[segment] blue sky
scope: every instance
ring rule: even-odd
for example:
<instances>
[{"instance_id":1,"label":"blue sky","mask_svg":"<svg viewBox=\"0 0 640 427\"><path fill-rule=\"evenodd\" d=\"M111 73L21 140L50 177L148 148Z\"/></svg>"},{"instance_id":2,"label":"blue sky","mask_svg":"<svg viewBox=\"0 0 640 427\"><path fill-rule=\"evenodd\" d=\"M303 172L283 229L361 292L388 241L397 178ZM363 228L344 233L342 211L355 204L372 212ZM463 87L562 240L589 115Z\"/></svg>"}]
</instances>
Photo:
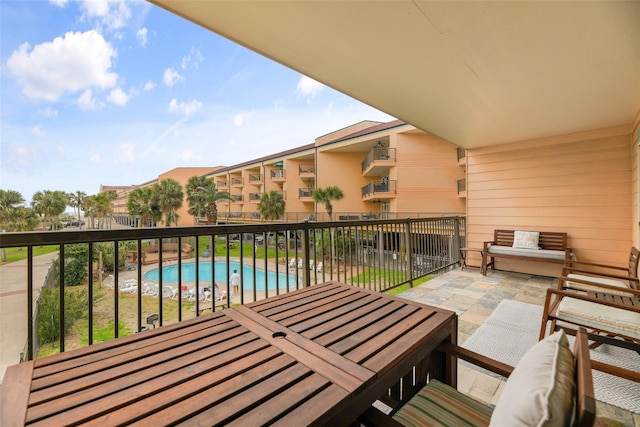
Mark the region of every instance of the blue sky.
<instances>
[{"instance_id":1,"label":"blue sky","mask_svg":"<svg viewBox=\"0 0 640 427\"><path fill-rule=\"evenodd\" d=\"M391 121L391 117L144 1L68 0L0 0L0 188L20 191L28 203L34 192L42 190L84 191L88 194L97 194L100 185L126 185L143 183L174 167L231 165L313 142L315 138L363 120Z\"/></svg>"}]
</instances>

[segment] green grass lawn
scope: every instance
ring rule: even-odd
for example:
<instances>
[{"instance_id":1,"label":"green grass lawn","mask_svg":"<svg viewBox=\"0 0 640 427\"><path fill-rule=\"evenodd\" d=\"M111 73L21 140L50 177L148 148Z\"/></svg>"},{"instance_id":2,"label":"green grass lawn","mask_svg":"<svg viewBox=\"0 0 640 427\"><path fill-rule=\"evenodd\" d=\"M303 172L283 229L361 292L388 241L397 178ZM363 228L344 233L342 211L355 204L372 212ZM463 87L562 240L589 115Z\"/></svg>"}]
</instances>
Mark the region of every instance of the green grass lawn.
<instances>
[{"instance_id":1,"label":"green grass lawn","mask_svg":"<svg viewBox=\"0 0 640 427\"><path fill-rule=\"evenodd\" d=\"M0 265L2 265L26 259L27 257L27 251L26 247L20 247L16 248L4 248L7 257L7 261L5 262L0 261ZM51 246L38 246L33 248L33 255L37 256L57 251L59 250L59 245L53 245Z\"/></svg>"}]
</instances>

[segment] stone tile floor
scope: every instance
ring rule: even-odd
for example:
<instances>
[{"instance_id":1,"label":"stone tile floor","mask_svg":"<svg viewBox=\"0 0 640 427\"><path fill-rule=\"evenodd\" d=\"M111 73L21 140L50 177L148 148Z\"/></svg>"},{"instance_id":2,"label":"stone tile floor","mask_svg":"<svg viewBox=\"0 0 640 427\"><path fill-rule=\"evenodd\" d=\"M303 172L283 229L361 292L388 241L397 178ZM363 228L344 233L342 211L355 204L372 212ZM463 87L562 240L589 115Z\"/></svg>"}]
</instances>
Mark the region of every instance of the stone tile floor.
<instances>
[{"instance_id":1,"label":"stone tile floor","mask_svg":"<svg viewBox=\"0 0 640 427\"><path fill-rule=\"evenodd\" d=\"M502 299L509 299L543 306L547 287L555 286L553 278L505 271L490 271L487 276L482 276L479 271L457 269L435 277L427 282L398 295L400 297L456 311L459 316L458 343L462 344L491 314ZM460 363L458 371L458 389L485 403L496 404L505 382L482 373ZM610 423L605 425L640 427L640 414L635 414L601 402L597 402L597 416L616 421L620 424Z\"/></svg>"}]
</instances>

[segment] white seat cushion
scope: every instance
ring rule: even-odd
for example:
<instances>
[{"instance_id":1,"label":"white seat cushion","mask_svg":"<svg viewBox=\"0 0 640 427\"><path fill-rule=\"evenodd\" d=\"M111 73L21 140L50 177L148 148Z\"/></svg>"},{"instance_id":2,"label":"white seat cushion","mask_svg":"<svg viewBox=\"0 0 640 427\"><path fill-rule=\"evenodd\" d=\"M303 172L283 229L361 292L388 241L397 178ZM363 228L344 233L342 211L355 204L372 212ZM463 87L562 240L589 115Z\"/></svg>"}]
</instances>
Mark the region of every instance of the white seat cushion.
<instances>
[{"instance_id":1,"label":"white seat cushion","mask_svg":"<svg viewBox=\"0 0 640 427\"><path fill-rule=\"evenodd\" d=\"M569 297L565 297L561 301L558 307L556 315L558 319L582 325L588 327L634 338L640 340L640 313L630 311Z\"/></svg>"},{"instance_id":2,"label":"white seat cushion","mask_svg":"<svg viewBox=\"0 0 640 427\"><path fill-rule=\"evenodd\" d=\"M602 292L614 295L633 297L634 294L625 292L621 290L619 291L611 289L598 287L597 284L601 284L618 287L622 289L630 289L630 286L626 283L620 280L577 274L567 274L568 279L582 280L594 283L596 285L591 285L579 282L567 281L566 285L572 289L584 291Z\"/></svg>"},{"instance_id":3,"label":"white seat cushion","mask_svg":"<svg viewBox=\"0 0 640 427\"><path fill-rule=\"evenodd\" d=\"M506 383L503 391L491 417L490 426L503 427L555 426L562 427L569 425L573 417L574 409L574 393L575 359L564 331L561 330L543 339L528 350L518 363Z\"/></svg>"}]
</instances>

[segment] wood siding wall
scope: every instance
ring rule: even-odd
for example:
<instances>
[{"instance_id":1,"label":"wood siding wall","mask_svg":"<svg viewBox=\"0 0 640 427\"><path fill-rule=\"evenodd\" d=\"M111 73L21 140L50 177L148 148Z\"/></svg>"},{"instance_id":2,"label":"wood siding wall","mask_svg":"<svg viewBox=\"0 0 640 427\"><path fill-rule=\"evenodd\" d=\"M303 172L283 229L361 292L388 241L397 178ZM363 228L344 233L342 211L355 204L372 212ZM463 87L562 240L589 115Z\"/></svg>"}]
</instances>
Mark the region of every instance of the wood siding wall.
<instances>
[{"instance_id":1,"label":"wood siding wall","mask_svg":"<svg viewBox=\"0 0 640 427\"><path fill-rule=\"evenodd\" d=\"M629 130L618 128L572 136L469 150L467 160L468 246L481 247L483 242L492 240L495 228L568 232L570 245L579 259L625 265L637 230L632 228L632 158L629 143L630 139ZM549 275L558 275L559 267L545 264L498 261L498 268Z\"/></svg>"}]
</instances>

